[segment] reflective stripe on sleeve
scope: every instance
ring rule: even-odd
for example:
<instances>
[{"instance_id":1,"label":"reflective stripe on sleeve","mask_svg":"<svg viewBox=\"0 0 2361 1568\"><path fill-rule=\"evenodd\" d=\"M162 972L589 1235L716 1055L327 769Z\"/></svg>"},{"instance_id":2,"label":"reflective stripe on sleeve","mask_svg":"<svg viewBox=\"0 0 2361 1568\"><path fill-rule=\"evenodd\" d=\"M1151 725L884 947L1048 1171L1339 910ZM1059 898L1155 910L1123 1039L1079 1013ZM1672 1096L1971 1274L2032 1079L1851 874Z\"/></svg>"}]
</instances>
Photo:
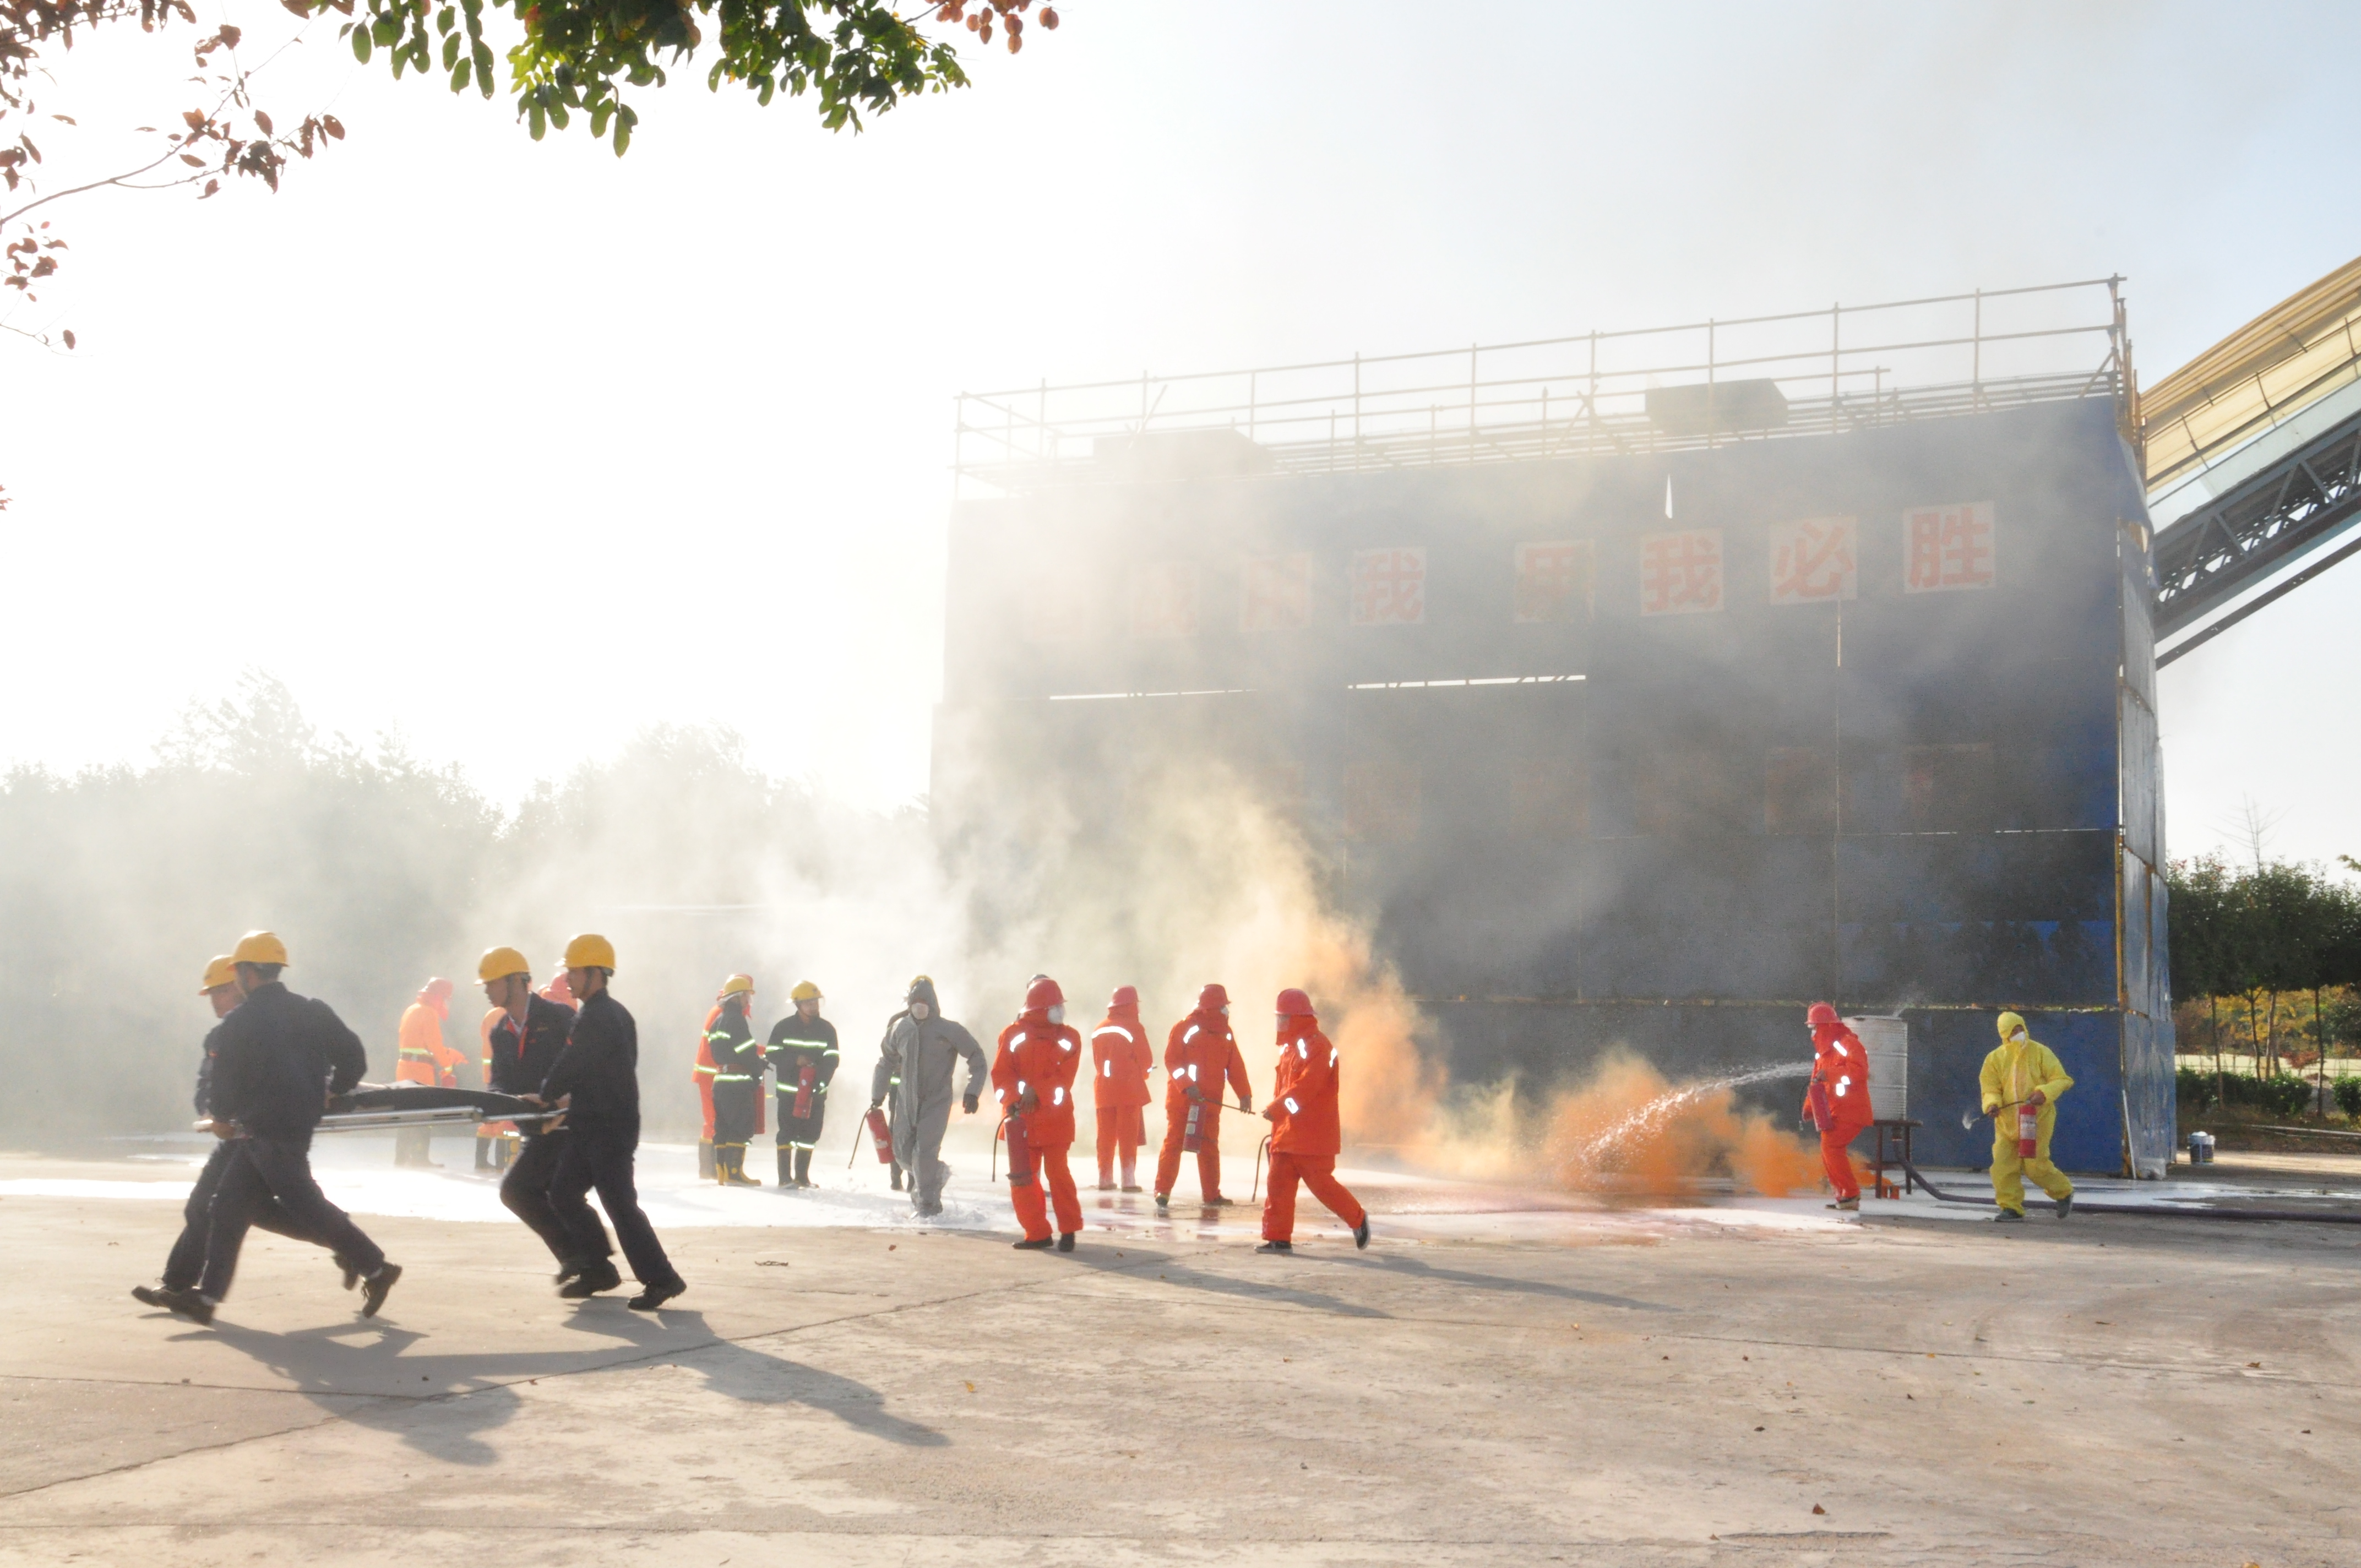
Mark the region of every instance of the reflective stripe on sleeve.
<instances>
[{"instance_id":1,"label":"reflective stripe on sleeve","mask_svg":"<svg viewBox=\"0 0 2361 1568\"><path fill-rule=\"evenodd\" d=\"M1296 1100L1292 1096L1289 1096L1284 1099L1283 1102L1290 1114L1300 1113L1300 1107Z\"/></svg>"}]
</instances>

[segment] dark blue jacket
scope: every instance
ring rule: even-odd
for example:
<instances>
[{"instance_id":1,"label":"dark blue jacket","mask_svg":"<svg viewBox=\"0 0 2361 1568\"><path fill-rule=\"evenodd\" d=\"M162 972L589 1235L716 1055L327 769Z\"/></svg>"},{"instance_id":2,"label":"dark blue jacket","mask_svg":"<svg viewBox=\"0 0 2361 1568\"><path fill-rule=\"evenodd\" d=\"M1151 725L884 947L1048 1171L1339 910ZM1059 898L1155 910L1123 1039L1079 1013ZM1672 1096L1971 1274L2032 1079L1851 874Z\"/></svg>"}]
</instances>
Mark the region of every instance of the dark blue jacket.
<instances>
[{"instance_id":1,"label":"dark blue jacket","mask_svg":"<svg viewBox=\"0 0 2361 1568\"><path fill-rule=\"evenodd\" d=\"M207 1036L214 1048L209 1094L211 1115L236 1122L249 1133L276 1136L308 1136L323 1116L326 1096L349 1091L368 1069L363 1042L325 1003L294 994L273 981L258 988Z\"/></svg>"}]
</instances>

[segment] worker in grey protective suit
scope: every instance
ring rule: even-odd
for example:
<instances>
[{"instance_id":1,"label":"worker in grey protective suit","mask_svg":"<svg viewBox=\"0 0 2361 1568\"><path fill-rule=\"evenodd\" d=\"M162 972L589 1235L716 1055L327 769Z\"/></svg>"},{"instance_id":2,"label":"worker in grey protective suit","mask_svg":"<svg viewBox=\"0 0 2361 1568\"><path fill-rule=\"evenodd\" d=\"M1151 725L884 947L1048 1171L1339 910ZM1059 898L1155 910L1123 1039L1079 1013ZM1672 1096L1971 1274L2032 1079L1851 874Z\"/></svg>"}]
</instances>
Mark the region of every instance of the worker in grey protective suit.
<instances>
[{"instance_id":1,"label":"worker in grey protective suit","mask_svg":"<svg viewBox=\"0 0 2361 1568\"><path fill-rule=\"evenodd\" d=\"M912 981L905 998L908 1007L889 1025L873 1080L873 1110L892 1100L890 1117L896 1167L908 1174L912 1202L922 1218L941 1212L941 1190L950 1169L939 1157L953 1102L952 1080L955 1058L963 1057L969 1065L962 1102L967 1114L975 1114L989 1068L981 1046L962 1025L943 1017L932 980L922 974Z\"/></svg>"}]
</instances>

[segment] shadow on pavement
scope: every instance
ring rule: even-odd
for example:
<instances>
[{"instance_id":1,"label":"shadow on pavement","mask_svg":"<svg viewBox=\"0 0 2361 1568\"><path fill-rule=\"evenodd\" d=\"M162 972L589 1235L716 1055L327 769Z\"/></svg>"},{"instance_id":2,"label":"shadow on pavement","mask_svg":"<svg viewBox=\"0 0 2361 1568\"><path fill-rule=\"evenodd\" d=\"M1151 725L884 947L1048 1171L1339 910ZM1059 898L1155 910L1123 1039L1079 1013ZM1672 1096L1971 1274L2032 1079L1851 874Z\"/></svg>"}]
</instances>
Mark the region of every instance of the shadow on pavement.
<instances>
[{"instance_id":1,"label":"shadow on pavement","mask_svg":"<svg viewBox=\"0 0 2361 1568\"><path fill-rule=\"evenodd\" d=\"M1406 1255L1373 1252L1336 1256L1313 1254L1313 1261L1382 1273L1389 1276L1418 1277L1448 1284L1552 1298L1637 1311L1675 1313L1683 1310L1678 1307L1550 1283L1436 1266Z\"/></svg>"},{"instance_id":2,"label":"shadow on pavement","mask_svg":"<svg viewBox=\"0 0 2361 1568\"><path fill-rule=\"evenodd\" d=\"M1071 1255L1050 1253L1040 1255L1046 1266L1082 1266L1100 1272L1146 1278L1151 1272L1159 1281L1248 1300L1299 1306L1340 1316L1367 1319L1388 1319L1391 1313L1314 1290L1202 1272L1171 1257L1143 1253L1139 1263L1118 1257L1104 1243L1082 1248ZM1252 1258L1254 1266L1290 1266L1287 1259Z\"/></svg>"},{"instance_id":3,"label":"shadow on pavement","mask_svg":"<svg viewBox=\"0 0 2361 1568\"><path fill-rule=\"evenodd\" d=\"M666 1311L658 1322L629 1310L620 1300L586 1302L566 1323L567 1330L607 1336L604 1347L440 1354L420 1351L430 1336L387 1321L358 1321L280 1334L218 1321L205 1333L268 1369L322 1409L344 1420L396 1436L411 1447L453 1464L489 1465L500 1456L486 1436L513 1419L521 1405L515 1383L646 1362L650 1353L672 1353L679 1365L704 1376L708 1387L729 1398L761 1404L801 1404L834 1415L857 1430L903 1446L944 1447L944 1434L885 1412L882 1395L853 1379L763 1354L716 1337L697 1311Z\"/></svg>"},{"instance_id":4,"label":"shadow on pavement","mask_svg":"<svg viewBox=\"0 0 2361 1568\"><path fill-rule=\"evenodd\" d=\"M672 1350L674 1364L702 1375L708 1387L732 1399L762 1405L799 1405L831 1415L862 1432L906 1447L944 1447L950 1441L941 1431L886 1412L883 1394L855 1379L774 1355L712 1334L700 1311L666 1310L657 1324L613 1301L617 1321L602 1310L603 1303L588 1303L569 1321L566 1327L583 1332L614 1333L653 1350ZM686 1327L700 1337L680 1344L671 1332Z\"/></svg>"}]
</instances>

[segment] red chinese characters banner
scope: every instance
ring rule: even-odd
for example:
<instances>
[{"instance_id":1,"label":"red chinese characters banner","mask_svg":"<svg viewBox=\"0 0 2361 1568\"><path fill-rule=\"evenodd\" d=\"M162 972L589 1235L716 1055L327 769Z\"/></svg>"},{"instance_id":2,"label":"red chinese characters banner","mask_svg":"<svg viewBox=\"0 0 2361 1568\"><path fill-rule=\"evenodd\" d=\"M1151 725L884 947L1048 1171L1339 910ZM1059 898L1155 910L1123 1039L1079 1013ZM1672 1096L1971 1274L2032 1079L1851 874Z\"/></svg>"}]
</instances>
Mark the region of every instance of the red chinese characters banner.
<instances>
[{"instance_id":1,"label":"red chinese characters banner","mask_svg":"<svg viewBox=\"0 0 2361 1568\"><path fill-rule=\"evenodd\" d=\"M1592 609L1594 587L1594 554L1590 541L1559 541L1520 543L1516 548L1512 620L1516 625L1570 621Z\"/></svg>"},{"instance_id":2,"label":"red chinese characters banner","mask_svg":"<svg viewBox=\"0 0 2361 1568\"><path fill-rule=\"evenodd\" d=\"M1807 520L1773 525L1769 532L1770 602L1775 606L1855 599L1858 596L1857 520L1850 516Z\"/></svg>"},{"instance_id":3,"label":"red chinese characters banner","mask_svg":"<svg viewBox=\"0 0 2361 1568\"><path fill-rule=\"evenodd\" d=\"M1422 547L1394 547L1355 552L1351 557L1350 582L1351 624L1357 626L1422 624L1425 617L1426 550Z\"/></svg>"},{"instance_id":4,"label":"red chinese characters banner","mask_svg":"<svg viewBox=\"0 0 2361 1568\"><path fill-rule=\"evenodd\" d=\"M1641 537L1641 613L1644 616L1720 611L1725 605L1722 536L1719 530L1694 530L1645 534Z\"/></svg>"},{"instance_id":5,"label":"red chinese characters banner","mask_svg":"<svg viewBox=\"0 0 2361 1568\"><path fill-rule=\"evenodd\" d=\"M1144 563L1133 568L1130 619L1131 635L1137 639L1176 639L1195 636L1198 627L1198 576L1195 565L1186 563Z\"/></svg>"},{"instance_id":6,"label":"red chinese characters banner","mask_svg":"<svg viewBox=\"0 0 2361 1568\"><path fill-rule=\"evenodd\" d=\"M1995 584L1995 525L1992 502L1913 508L1904 514L1905 593L1914 593L1990 588Z\"/></svg>"},{"instance_id":7,"label":"red chinese characters banner","mask_svg":"<svg viewBox=\"0 0 2361 1568\"><path fill-rule=\"evenodd\" d=\"M1300 553L1271 557L1249 558L1243 563L1240 626L1245 632L1301 629L1310 624L1310 554Z\"/></svg>"}]
</instances>

